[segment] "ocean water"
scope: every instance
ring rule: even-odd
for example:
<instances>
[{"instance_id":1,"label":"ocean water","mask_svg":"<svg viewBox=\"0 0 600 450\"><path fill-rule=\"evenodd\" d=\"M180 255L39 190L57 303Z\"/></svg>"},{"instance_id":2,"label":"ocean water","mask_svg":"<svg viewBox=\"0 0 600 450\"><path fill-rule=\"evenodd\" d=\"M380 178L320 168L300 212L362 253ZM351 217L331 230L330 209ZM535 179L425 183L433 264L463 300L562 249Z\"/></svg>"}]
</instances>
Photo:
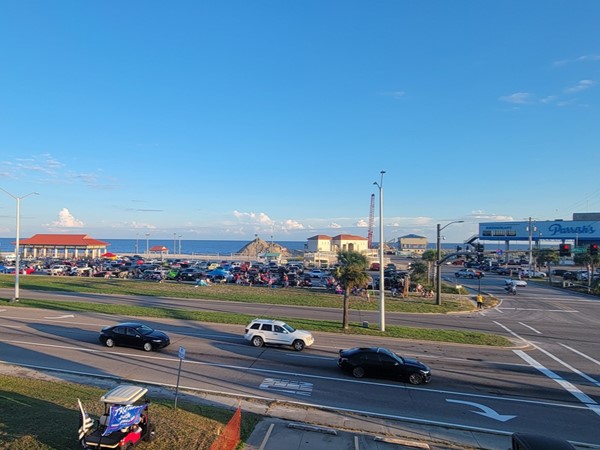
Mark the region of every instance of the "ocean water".
<instances>
[{"instance_id":1,"label":"ocean water","mask_svg":"<svg viewBox=\"0 0 600 450\"><path fill-rule=\"evenodd\" d=\"M102 241L109 243L107 250L113 253L131 253L146 254L147 246L150 248L157 245L166 247L170 254L198 255L229 255L239 253L240 250L251 241L233 240L195 240L149 239L147 242L145 238L135 239L124 239L96 238ZM304 251L306 242L297 241L272 241L290 250ZM0 238L0 252L5 253L14 252L15 246L15 237L11 238ZM29 238L27 236L20 239Z\"/></svg>"},{"instance_id":2,"label":"ocean water","mask_svg":"<svg viewBox=\"0 0 600 450\"><path fill-rule=\"evenodd\" d=\"M96 238L110 244L107 250L117 254L122 253L145 254L147 243L150 248L157 245L166 247L170 254L195 255L229 255L236 254L251 241L235 240L193 240L151 239L147 240L142 237L138 239L124 239ZM307 245L307 241L274 241L274 243L281 245L289 250L304 251ZM15 238L0 238L0 253L9 253L14 252L14 246ZM456 249L457 245L464 248L464 243L449 243L445 242L440 244L443 251L451 251ZM485 242L485 250L490 251L498 249L504 250L504 244ZM511 250L525 250L529 248L527 244L511 242ZM427 249L435 249L436 243L429 242ZM24 235L21 239L29 237Z\"/></svg>"}]
</instances>

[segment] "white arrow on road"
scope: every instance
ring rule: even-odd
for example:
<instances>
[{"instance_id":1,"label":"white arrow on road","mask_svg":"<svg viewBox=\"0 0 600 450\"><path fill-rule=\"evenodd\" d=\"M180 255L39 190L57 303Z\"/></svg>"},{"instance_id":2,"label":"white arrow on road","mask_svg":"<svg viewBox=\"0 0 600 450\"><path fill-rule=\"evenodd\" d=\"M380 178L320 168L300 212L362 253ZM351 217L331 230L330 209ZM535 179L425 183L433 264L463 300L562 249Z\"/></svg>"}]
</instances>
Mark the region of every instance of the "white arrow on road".
<instances>
[{"instance_id":1,"label":"white arrow on road","mask_svg":"<svg viewBox=\"0 0 600 450\"><path fill-rule=\"evenodd\" d=\"M471 412L485 416L489 418L497 420L503 422L505 422L518 416L513 415L502 415L498 413L492 409L484 405L472 402L464 401L460 400L446 399L447 402L463 404L473 406L482 410L483 411L477 411L471 410Z\"/></svg>"},{"instance_id":2,"label":"white arrow on road","mask_svg":"<svg viewBox=\"0 0 600 450\"><path fill-rule=\"evenodd\" d=\"M62 315L64 316L52 317L43 317L46 319L59 319L70 318L74 318L74 315Z\"/></svg>"}]
</instances>

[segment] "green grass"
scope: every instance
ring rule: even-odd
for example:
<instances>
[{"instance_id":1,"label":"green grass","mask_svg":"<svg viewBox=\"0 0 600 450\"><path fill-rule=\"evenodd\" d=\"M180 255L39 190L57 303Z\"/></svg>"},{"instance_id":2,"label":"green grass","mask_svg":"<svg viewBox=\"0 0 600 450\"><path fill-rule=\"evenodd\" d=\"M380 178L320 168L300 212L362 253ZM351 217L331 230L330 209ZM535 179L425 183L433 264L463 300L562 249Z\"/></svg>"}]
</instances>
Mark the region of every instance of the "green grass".
<instances>
[{"instance_id":1,"label":"green grass","mask_svg":"<svg viewBox=\"0 0 600 450\"><path fill-rule=\"evenodd\" d=\"M177 298L226 300L239 302L333 308L342 308L343 296L325 292L321 289L277 288L239 286L231 284L217 285L197 288L192 284L168 282L164 283L136 280L129 280L93 278L36 276L20 277L20 288L26 289L61 292L97 293L119 295L138 295L156 297L172 297ZM442 305L435 305L435 299L412 296L406 299L386 297L386 311L393 312L428 313L442 313L469 311L474 309L472 302L467 301L462 295L446 294ZM374 292L368 301L365 297L350 296L350 308L355 310L378 311L378 293ZM0 275L0 288L9 288L14 286L14 277L9 275Z\"/></svg>"},{"instance_id":2,"label":"green grass","mask_svg":"<svg viewBox=\"0 0 600 450\"><path fill-rule=\"evenodd\" d=\"M81 449L77 435L79 415L77 401L78 397L92 418L98 417L102 412L102 406L99 400L106 390L65 382L52 382L4 375L0 377L0 449L23 450ZM149 443L145 442L143 448L147 450L188 449L209 449L218 433L233 415L233 411L219 408L179 401L177 410L172 409L172 401L158 398L150 398L151 402L150 409L151 419L156 425L157 440ZM241 429L242 441L246 440L260 419L257 415L250 413L242 413L242 424Z\"/></svg>"},{"instance_id":3,"label":"green grass","mask_svg":"<svg viewBox=\"0 0 600 450\"><path fill-rule=\"evenodd\" d=\"M53 291L155 296L196 299L212 299L284 305L300 305L340 309L340 321L331 321L277 317L270 317L284 320L298 328L324 332L344 333L341 323L342 296L309 290L219 285L196 288L192 285L124 280L85 279L68 277L44 277L32 276L20 282L21 288ZM72 300L59 301L21 298L18 306L71 311L89 311L113 315L161 318L245 325L255 316L232 313L110 304L87 302ZM373 328L366 328L357 323L352 323L346 333L353 334L392 337L406 339L494 346L511 346L511 341L501 336L473 331L387 326L384 334ZM437 313L472 311L475 307L464 295L444 299L441 306L437 306L434 299L419 297L388 299L386 303L386 312ZM351 309L378 310L378 302L374 297L369 301L360 297L351 297ZM14 282L14 277L0 277L0 287L11 287L6 282Z\"/></svg>"}]
</instances>

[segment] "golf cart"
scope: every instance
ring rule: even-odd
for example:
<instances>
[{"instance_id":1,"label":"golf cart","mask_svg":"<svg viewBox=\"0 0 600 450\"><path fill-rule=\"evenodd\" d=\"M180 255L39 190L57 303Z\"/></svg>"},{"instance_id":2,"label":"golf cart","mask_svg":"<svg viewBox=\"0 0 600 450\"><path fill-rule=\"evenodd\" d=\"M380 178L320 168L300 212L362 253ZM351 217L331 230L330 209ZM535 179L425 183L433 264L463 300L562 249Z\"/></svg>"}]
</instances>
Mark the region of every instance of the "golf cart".
<instances>
[{"instance_id":1,"label":"golf cart","mask_svg":"<svg viewBox=\"0 0 600 450\"><path fill-rule=\"evenodd\" d=\"M80 416L79 439L82 446L85 450L100 450L107 449L130 450L134 449L138 443L144 440L149 441L154 439L154 426L150 421L148 412L149 402L145 397L148 390L142 387L131 385L119 385L106 393L100 399L104 404L104 413L96 420L92 420L84 410L80 400L78 400L81 416Z\"/></svg>"}]
</instances>

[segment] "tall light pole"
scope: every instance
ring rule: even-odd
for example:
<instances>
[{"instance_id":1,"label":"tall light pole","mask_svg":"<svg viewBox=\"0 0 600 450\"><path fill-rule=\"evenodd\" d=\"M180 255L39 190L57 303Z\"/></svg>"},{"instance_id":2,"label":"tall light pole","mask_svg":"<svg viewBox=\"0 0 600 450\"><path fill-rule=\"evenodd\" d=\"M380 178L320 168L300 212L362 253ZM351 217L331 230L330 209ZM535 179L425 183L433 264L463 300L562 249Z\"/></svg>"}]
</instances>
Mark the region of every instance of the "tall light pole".
<instances>
[{"instance_id":1,"label":"tall light pole","mask_svg":"<svg viewBox=\"0 0 600 450\"><path fill-rule=\"evenodd\" d=\"M380 320L380 331L385 333L385 296L384 291L385 291L384 268L384 237L383 214L383 177L386 172L381 170L380 175L380 183L374 182L373 184L379 188L379 214L380 212L379 229L380 240L379 247L379 298Z\"/></svg>"},{"instance_id":2,"label":"tall light pole","mask_svg":"<svg viewBox=\"0 0 600 450\"><path fill-rule=\"evenodd\" d=\"M149 239L150 233L145 233L146 239L146 258L149 258Z\"/></svg>"},{"instance_id":3,"label":"tall light pole","mask_svg":"<svg viewBox=\"0 0 600 450\"><path fill-rule=\"evenodd\" d=\"M4 192L16 200L16 232L15 255L15 283L14 298L11 300L16 302L19 301L19 295L20 297L19 288L20 262L20 201L25 198L31 195L40 195L36 192L32 192L21 197L15 196L4 189L0 188Z\"/></svg>"},{"instance_id":4,"label":"tall light pole","mask_svg":"<svg viewBox=\"0 0 600 450\"><path fill-rule=\"evenodd\" d=\"M181 244L181 240L182 236L183 235L179 234L179 253L177 254L181 255L182 253Z\"/></svg>"},{"instance_id":5,"label":"tall light pole","mask_svg":"<svg viewBox=\"0 0 600 450\"><path fill-rule=\"evenodd\" d=\"M135 250L135 254L138 255L139 253L138 249L139 245L138 246L139 242L139 233L136 233L136 239Z\"/></svg>"},{"instance_id":6,"label":"tall light pole","mask_svg":"<svg viewBox=\"0 0 600 450\"><path fill-rule=\"evenodd\" d=\"M437 229L436 252L436 305L441 305L441 242L440 244L441 236L441 231L450 225L457 223L464 223L463 219L458 221L453 221L449 223L442 227L440 224L437 224Z\"/></svg>"},{"instance_id":7,"label":"tall light pole","mask_svg":"<svg viewBox=\"0 0 600 450\"><path fill-rule=\"evenodd\" d=\"M177 233L173 233L174 241L173 250L173 254L174 256L177 252L177 243L176 236L177 238Z\"/></svg>"}]
</instances>

